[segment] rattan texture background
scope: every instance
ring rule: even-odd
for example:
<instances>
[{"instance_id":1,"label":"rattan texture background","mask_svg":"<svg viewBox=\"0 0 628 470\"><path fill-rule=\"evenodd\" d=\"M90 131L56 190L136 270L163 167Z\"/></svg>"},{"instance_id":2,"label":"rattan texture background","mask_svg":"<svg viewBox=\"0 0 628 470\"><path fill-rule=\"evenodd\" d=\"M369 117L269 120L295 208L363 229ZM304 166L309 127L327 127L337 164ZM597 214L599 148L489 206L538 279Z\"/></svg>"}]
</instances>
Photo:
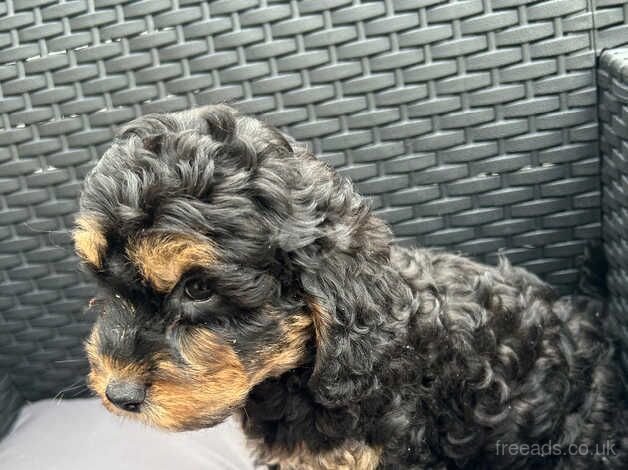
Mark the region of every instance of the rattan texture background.
<instances>
[{"instance_id":1,"label":"rattan texture background","mask_svg":"<svg viewBox=\"0 0 628 470\"><path fill-rule=\"evenodd\" d=\"M601 137L603 196L604 215L603 220L604 244L610 268L608 278L610 294L609 307L617 321L617 329L619 336L624 342L622 349L624 364L628 368L628 49L612 49L602 55L599 72Z\"/></svg>"},{"instance_id":2,"label":"rattan texture background","mask_svg":"<svg viewBox=\"0 0 628 470\"><path fill-rule=\"evenodd\" d=\"M116 126L146 112L180 110L194 105L228 101L283 128L356 182L362 192L371 196L377 212L390 222L400 243L448 247L492 262L499 248L515 263L530 268L567 292L576 282L575 260L589 240L600 238L600 197L595 73L596 43L616 47L626 34L627 2L599 0L595 15L590 0L393 0L364 2L348 0L269 1L265 0L152 0L142 1L108 0L14 0L0 3L0 270L0 396L13 403L65 393L71 397L85 370L81 341L91 322L81 312L93 289L78 272L69 237L81 181L112 138Z\"/></svg>"}]
</instances>

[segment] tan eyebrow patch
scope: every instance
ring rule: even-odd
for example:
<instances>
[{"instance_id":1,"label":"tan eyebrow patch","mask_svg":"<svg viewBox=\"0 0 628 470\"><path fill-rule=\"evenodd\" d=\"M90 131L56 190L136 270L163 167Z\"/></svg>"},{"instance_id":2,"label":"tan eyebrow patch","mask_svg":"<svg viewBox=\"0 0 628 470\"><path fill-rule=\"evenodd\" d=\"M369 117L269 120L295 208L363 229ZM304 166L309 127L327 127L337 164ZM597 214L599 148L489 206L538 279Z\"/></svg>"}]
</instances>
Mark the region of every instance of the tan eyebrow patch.
<instances>
[{"instance_id":1,"label":"tan eyebrow patch","mask_svg":"<svg viewBox=\"0 0 628 470\"><path fill-rule=\"evenodd\" d=\"M107 241L102 231L100 224L95 218L89 217L79 217L76 222L76 228L72 234L77 254L86 261L98 268L102 267L102 258L107 246Z\"/></svg>"},{"instance_id":2,"label":"tan eyebrow patch","mask_svg":"<svg viewBox=\"0 0 628 470\"><path fill-rule=\"evenodd\" d=\"M132 240L128 245L126 251L129 258L139 269L144 278L150 282L158 292L170 292L178 282L182 274L193 267L208 266L216 261L215 248L208 242L190 235L174 234L155 234Z\"/></svg>"}]
</instances>

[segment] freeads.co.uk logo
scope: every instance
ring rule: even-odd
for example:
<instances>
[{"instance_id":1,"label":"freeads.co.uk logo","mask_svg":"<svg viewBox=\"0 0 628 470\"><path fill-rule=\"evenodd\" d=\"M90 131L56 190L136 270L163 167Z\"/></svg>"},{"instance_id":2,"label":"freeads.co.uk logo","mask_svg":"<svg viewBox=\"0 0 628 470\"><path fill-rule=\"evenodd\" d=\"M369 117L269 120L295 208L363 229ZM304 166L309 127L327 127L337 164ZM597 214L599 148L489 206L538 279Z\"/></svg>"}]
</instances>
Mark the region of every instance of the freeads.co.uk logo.
<instances>
[{"instance_id":1,"label":"freeads.co.uk logo","mask_svg":"<svg viewBox=\"0 0 628 470\"><path fill-rule=\"evenodd\" d=\"M538 456L542 457L551 456L588 456L592 455L609 456L615 456L615 442L608 440L602 443L597 443L592 445L582 444L577 444L563 445L550 441L543 443L534 443L530 444L524 443L505 443L498 440L496 443L496 455L521 456Z\"/></svg>"}]
</instances>

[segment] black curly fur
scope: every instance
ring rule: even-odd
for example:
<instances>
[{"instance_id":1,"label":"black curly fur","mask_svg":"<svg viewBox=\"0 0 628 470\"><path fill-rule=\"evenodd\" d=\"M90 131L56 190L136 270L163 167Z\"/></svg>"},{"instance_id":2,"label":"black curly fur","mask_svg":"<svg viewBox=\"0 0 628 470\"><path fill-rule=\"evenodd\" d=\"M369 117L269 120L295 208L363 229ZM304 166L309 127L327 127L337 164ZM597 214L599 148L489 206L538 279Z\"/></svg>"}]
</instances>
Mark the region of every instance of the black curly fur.
<instances>
[{"instance_id":1,"label":"black curly fur","mask_svg":"<svg viewBox=\"0 0 628 470\"><path fill-rule=\"evenodd\" d=\"M580 296L560 298L552 288L533 275L502 260L498 268L482 265L459 256L422 249L409 250L392 246L390 232L348 182L279 131L222 105L179 114L146 116L128 125L86 181L81 211L101 219L111 247L147 226L198 233L215 241L226 261L245 268L222 282L222 288L234 294L238 311L254 312L265 301L287 315L314 302L331 318L311 345L311 352L300 367L260 383L250 393L242 412L245 432L265 449L280 448L290 452L305 445L314 454L341 447L348 438L381 450L380 469L498 469L503 468L628 469L626 386L615 359L601 300ZM253 312L225 321L237 333L252 339L264 324ZM541 456L511 452L499 445L540 445L554 443L552 455ZM586 445L593 455L572 455L574 446ZM133 285L135 274L121 274L125 283Z\"/></svg>"}]
</instances>

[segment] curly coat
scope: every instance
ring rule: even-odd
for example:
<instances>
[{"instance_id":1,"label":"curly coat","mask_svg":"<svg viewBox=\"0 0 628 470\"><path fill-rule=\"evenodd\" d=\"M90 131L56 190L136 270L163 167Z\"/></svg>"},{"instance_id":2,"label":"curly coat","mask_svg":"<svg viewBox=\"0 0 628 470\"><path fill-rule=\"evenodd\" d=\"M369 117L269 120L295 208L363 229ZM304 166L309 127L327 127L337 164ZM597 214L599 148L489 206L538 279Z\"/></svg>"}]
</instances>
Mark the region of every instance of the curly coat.
<instances>
[{"instance_id":1,"label":"curly coat","mask_svg":"<svg viewBox=\"0 0 628 470\"><path fill-rule=\"evenodd\" d=\"M280 131L222 104L180 113L147 115L129 123L86 180L75 238L77 251L100 284L101 292L92 305L100 314L87 346L91 365L90 384L109 409L170 430L194 429L215 424L234 412L241 417L244 430L256 447L259 461L285 469L371 469L628 468L626 389L606 327L602 301L582 296L559 298L552 288L533 275L502 260L498 267L484 266L458 255L392 246L390 231L348 181ZM104 389L114 380L136 380L147 385L146 399L139 410L122 411L109 404ZM198 282L209 292L201 300L190 296L190 282ZM540 445L554 446L542 455L531 449Z\"/></svg>"}]
</instances>

